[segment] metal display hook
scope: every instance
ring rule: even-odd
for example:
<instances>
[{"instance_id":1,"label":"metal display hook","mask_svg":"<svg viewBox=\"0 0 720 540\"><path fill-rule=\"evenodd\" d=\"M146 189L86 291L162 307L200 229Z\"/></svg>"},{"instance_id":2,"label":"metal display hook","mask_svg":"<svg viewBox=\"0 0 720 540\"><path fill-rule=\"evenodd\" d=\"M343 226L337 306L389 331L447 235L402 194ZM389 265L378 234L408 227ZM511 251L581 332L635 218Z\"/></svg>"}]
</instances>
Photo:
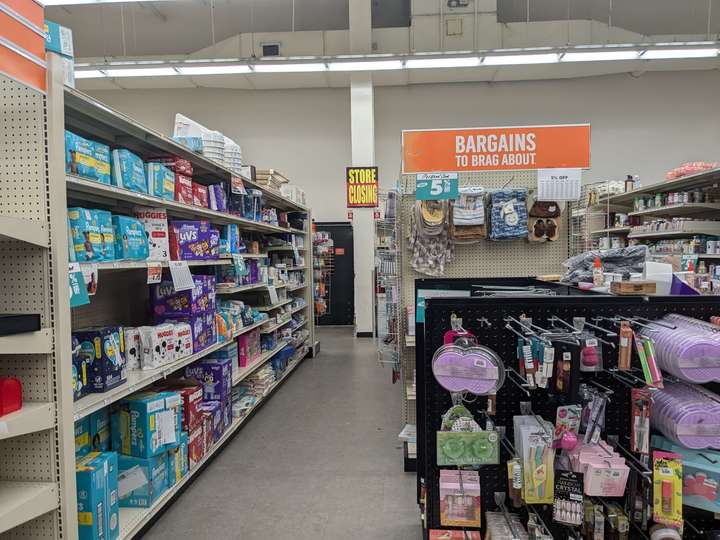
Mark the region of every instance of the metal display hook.
<instances>
[{"instance_id":1,"label":"metal display hook","mask_svg":"<svg viewBox=\"0 0 720 540\"><path fill-rule=\"evenodd\" d=\"M513 367L508 366L505 370L508 375L508 380L515 385L529 397L532 395L527 389L531 386L526 383L520 382L514 379L512 375L514 375L521 381L525 380L520 373L518 373Z\"/></svg>"},{"instance_id":2,"label":"metal display hook","mask_svg":"<svg viewBox=\"0 0 720 540\"><path fill-rule=\"evenodd\" d=\"M558 322L568 328L572 329L574 335L579 336L583 335L583 331L578 329L573 325L556 316L553 315L549 320L550 323ZM614 348L616 347L615 343L604 339L597 336L593 336L593 338L602 343Z\"/></svg>"},{"instance_id":3,"label":"metal display hook","mask_svg":"<svg viewBox=\"0 0 720 540\"><path fill-rule=\"evenodd\" d=\"M583 326L587 326L594 329L605 333L607 337L617 337L618 334L615 332L599 326L588 322L585 317L574 317L573 320L582 321Z\"/></svg>"},{"instance_id":4,"label":"metal display hook","mask_svg":"<svg viewBox=\"0 0 720 540\"><path fill-rule=\"evenodd\" d=\"M494 499L496 504L502 512L510 530L512 536L512 540L520 540L520 537L517 531L513 522L510 517L510 514L505 505L506 496L506 492L494 492Z\"/></svg>"}]
</instances>

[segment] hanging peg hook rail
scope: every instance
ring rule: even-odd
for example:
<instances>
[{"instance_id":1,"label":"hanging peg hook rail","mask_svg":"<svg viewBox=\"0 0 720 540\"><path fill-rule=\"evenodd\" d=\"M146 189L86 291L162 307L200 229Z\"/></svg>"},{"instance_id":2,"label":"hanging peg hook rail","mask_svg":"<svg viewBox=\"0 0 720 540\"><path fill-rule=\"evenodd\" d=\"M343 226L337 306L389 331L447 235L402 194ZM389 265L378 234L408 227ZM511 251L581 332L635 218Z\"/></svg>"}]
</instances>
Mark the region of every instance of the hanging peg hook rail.
<instances>
[{"instance_id":1,"label":"hanging peg hook rail","mask_svg":"<svg viewBox=\"0 0 720 540\"><path fill-rule=\"evenodd\" d=\"M607 370L602 370L609 375L614 379L626 387L631 389L635 387L635 381L630 381L620 376L620 372L615 368ZM644 380L643 383L644 385Z\"/></svg>"},{"instance_id":2,"label":"hanging peg hook rail","mask_svg":"<svg viewBox=\"0 0 720 540\"><path fill-rule=\"evenodd\" d=\"M636 316L633 318L636 319L659 326L673 330L677 330L677 326L675 325L670 324L663 321L653 320L644 317Z\"/></svg>"},{"instance_id":3,"label":"hanging peg hook rail","mask_svg":"<svg viewBox=\"0 0 720 540\"><path fill-rule=\"evenodd\" d=\"M533 513L537 519L540 525L543 530L543 534L553 538L553 534L552 533L540 515L535 508L531 505L526 505L528 511Z\"/></svg>"},{"instance_id":4,"label":"hanging peg hook rail","mask_svg":"<svg viewBox=\"0 0 720 540\"><path fill-rule=\"evenodd\" d=\"M528 389L531 385L518 381L525 381L521 374L517 372L514 368L508 366L505 370L509 375L508 380L519 388L530 398L531 394ZM515 380L512 375L516 375L519 380Z\"/></svg>"},{"instance_id":5,"label":"hanging peg hook rail","mask_svg":"<svg viewBox=\"0 0 720 540\"><path fill-rule=\"evenodd\" d=\"M502 512L506 521L511 532L512 540L519 540L519 536L516 530L513 522L510 517L510 514L505 504L506 496L506 492L494 492L494 498L495 502Z\"/></svg>"},{"instance_id":6,"label":"hanging peg hook rail","mask_svg":"<svg viewBox=\"0 0 720 540\"><path fill-rule=\"evenodd\" d=\"M558 317L553 315L549 320L550 323L558 322L568 328L573 329L573 335L579 336L583 334L582 330L578 330L577 328L566 321ZM595 339L599 342L603 343L614 348L616 347L615 343L604 339L597 336L593 336L593 339Z\"/></svg>"},{"instance_id":7,"label":"hanging peg hook rail","mask_svg":"<svg viewBox=\"0 0 720 540\"><path fill-rule=\"evenodd\" d=\"M604 391L604 393L608 396L614 394L613 390L601 384L593 379L589 379L588 383Z\"/></svg>"},{"instance_id":8,"label":"hanging peg hook rail","mask_svg":"<svg viewBox=\"0 0 720 540\"><path fill-rule=\"evenodd\" d=\"M615 332L594 324L587 322L587 319L584 317L575 317L574 319L582 320L583 325L605 333L607 337L617 337L618 334Z\"/></svg>"}]
</instances>

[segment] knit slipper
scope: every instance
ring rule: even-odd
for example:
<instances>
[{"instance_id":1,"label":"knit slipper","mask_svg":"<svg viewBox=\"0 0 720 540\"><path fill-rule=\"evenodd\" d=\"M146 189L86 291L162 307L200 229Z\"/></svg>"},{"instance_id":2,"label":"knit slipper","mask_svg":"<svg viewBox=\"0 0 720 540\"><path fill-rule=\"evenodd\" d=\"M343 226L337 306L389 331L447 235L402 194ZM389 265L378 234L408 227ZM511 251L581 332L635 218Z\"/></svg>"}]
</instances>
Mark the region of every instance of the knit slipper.
<instances>
[{"instance_id":1,"label":"knit slipper","mask_svg":"<svg viewBox=\"0 0 720 540\"><path fill-rule=\"evenodd\" d=\"M545 225L546 231L547 239L551 241L557 240L558 236L558 229L556 221L553 219L547 219L546 222L546 227Z\"/></svg>"}]
</instances>

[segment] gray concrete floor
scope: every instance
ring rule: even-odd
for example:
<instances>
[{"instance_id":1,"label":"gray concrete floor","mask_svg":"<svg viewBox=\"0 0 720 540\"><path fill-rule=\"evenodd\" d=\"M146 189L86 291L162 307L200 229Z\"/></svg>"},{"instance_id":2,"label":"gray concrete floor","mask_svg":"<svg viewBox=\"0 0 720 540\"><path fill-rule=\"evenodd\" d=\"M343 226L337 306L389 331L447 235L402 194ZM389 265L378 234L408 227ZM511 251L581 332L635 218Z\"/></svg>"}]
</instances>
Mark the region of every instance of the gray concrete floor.
<instances>
[{"instance_id":1,"label":"gray concrete floor","mask_svg":"<svg viewBox=\"0 0 720 540\"><path fill-rule=\"evenodd\" d=\"M391 384L389 367L381 367L377 364L373 339L353 339L352 329L322 328L320 332L321 354L316 358L307 358L238 434L146 534L145 538L153 540L203 539L282 540L380 539L387 540L416 540L421 537L418 511L415 502L415 475L403 472L402 451L397 435L401 428L401 389Z\"/></svg>"}]
</instances>

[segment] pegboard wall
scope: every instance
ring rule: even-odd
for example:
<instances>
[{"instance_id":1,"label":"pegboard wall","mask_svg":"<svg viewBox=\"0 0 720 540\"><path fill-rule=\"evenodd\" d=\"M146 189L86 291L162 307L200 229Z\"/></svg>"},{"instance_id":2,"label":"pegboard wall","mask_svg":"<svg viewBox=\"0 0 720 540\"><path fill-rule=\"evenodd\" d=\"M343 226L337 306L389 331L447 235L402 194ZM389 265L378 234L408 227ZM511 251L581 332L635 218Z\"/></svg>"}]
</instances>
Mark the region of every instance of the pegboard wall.
<instances>
[{"instance_id":1,"label":"pegboard wall","mask_svg":"<svg viewBox=\"0 0 720 540\"><path fill-rule=\"evenodd\" d=\"M443 277L452 278L477 277L526 277L548 274L562 273L562 263L569 257L569 222L567 210L562 215L559 239L553 242L530 242L526 240L498 241L483 240L478 243L466 245L461 244L455 245L454 259L446 264ZM398 258L400 289L399 307L400 335L400 358L403 380L403 403L402 418L405 423L416 424L415 402L406 398L405 387L413 382L415 377L415 348L405 346L405 337L409 331L406 311L408 307L415 309L415 280L429 277L416 271L410 265L409 239L411 218L415 203L415 189L416 175L402 175L400 184ZM472 172L459 174L460 187L479 186L489 190L503 188L526 188L532 192L537 189L537 171L497 171L493 172Z\"/></svg>"},{"instance_id":2,"label":"pegboard wall","mask_svg":"<svg viewBox=\"0 0 720 540\"><path fill-rule=\"evenodd\" d=\"M463 319L463 327L477 336L479 343L494 350L506 366L516 367L516 336L505 328L504 317L511 316L517 318L522 314L533 319L533 323L545 328L552 326L547 320L554 315L572 323L572 317L584 317L632 315L655 319L667 313L677 313L705 320L720 311L717 301L700 297L627 298L603 296L552 296L548 297L517 297L456 299L427 299L424 332L419 342L417 399L422 412L418 430L418 481L424 480L427 491L426 529L440 528L439 500L436 432L440 429L441 417L452 405L451 395L437 383L432 373L432 356L443 343L444 333L450 329L450 319L453 314ZM545 389L525 390L508 377L497 394L495 415L491 417L496 427L505 427L507 444L501 444L500 464L479 467L482 511L495 510L494 493L508 491L505 463L514 455L510 452L513 442L513 416L522 414L520 402L530 402L534 413L554 423L557 406L563 403L562 398ZM595 373L582 373L583 382L593 381L611 390L603 439L611 435L618 436L620 446L629 449L630 417L630 389L606 371ZM685 507L684 514L687 524L683 538L692 540L704 538L700 532L715 526L713 514ZM556 540L567 539L567 529L551 521L552 506L533 505ZM471 403L466 403L478 422L484 425L487 398L479 397ZM604 369L617 366L617 350L603 347ZM633 527L630 538L648 538L645 534ZM720 389L720 384L704 385L716 393ZM607 499L624 504L624 498ZM483 318L490 322L490 327L479 321ZM527 508L518 511L526 516Z\"/></svg>"}]
</instances>

